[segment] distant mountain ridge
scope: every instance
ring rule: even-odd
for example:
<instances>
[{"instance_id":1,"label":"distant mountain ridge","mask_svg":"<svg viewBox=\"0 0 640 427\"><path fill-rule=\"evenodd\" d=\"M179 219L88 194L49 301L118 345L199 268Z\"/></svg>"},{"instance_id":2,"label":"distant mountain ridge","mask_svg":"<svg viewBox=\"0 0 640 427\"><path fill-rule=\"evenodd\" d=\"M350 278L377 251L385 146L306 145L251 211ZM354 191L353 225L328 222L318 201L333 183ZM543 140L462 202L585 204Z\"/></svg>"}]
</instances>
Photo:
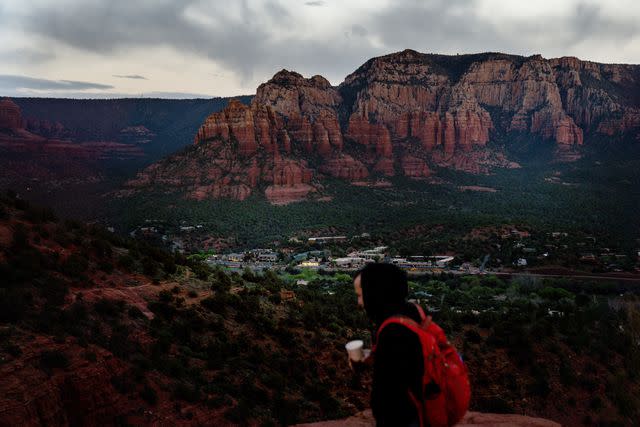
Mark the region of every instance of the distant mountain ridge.
<instances>
[{"instance_id":1,"label":"distant mountain ridge","mask_svg":"<svg viewBox=\"0 0 640 427\"><path fill-rule=\"evenodd\" d=\"M225 107L230 98L170 100L141 98L113 99L0 98L0 188L29 194L34 200L54 206L60 212L84 217L91 207L100 206L99 194L118 187L119 182L144 167L190 144L201 123L208 115ZM251 96L238 98L243 102L250 102ZM90 195L96 196L91 201L87 200Z\"/></svg>"},{"instance_id":2,"label":"distant mountain ridge","mask_svg":"<svg viewBox=\"0 0 640 427\"><path fill-rule=\"evenodd\" d=\"M316 197L323 178L332 177L356 183L379 181L392 176L405 176L418 179L432 177L436 168L442 167L484 174L497 167L515 168L519 166L505 157L501 143L513 136L520 135L554 142L559 156L576 155L581 146L598 137L640 138L640 66L600 64L567 57L547 60L538 55L526 57L496 53L451 56L426 54L407 50L369 60L335 88L321 76L306 78L295 72L283 70L259 87L250 105L232 101L223 111L208 116L197 133L194 146L148 168L128 184L133 190L164 185L182 192L188 197L198 199L228 197L242 200L258 190L275 204Z\"/></svg>"},{"instance_id":3,"label":"distant mountain ridge","mask_svg":"<svg viewBox=\"0 0 640 427\"><path fill-rule=\"evenodd\" d=\"M76 141L103 141L136 142L127 140L127 130L133 127L145 127L153 136L151 143L145 147L145 152L155 159L172 153L188 145L202 121L210 114L225 107L230 98L186 99L128 98L120 99L72 99L50 98L11 98L20 109L24 127L28 130L45 137L61 137ZM252 96L243 96L236 98L246 103L250 102Z\"/></svg>"}]
</instances>

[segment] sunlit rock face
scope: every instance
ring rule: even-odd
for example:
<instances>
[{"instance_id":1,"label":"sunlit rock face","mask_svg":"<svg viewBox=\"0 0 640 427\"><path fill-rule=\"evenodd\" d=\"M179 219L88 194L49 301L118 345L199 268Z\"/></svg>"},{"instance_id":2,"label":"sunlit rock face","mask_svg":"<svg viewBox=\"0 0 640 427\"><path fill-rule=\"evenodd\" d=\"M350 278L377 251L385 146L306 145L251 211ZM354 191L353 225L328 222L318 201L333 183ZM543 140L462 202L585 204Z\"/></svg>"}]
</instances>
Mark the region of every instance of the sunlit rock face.
<instances>
[{"instance_id":1,"label":"sunlit rock face","mask_svg":"<svg viewBox=\"0 0 640 427\"><path fill-rule=\"evenodd\" d=\"M210 115L195 135L195 149L182 153L165 167L151 166L129 183L134 187L158 182L186 188L187 197L202 198L230 197L243 200L255 192L279 203L313 197L318 194L322 180L335 178L353 182L402 175L412 178L432 176L436 167L452 168L472 173L488 173L493 169L519 167L504 155L496 141L517 134L530 135L533 139L554 141L562 158L576 158L587 134L613 136L640 132L639 66L598 64L567 57L548 60L538 55L525 57L495 53L450 56L423 54L410 50L370 59L335 88L322 76L306 78L296 72L283 70L259 86L250 106L232 100L224 110ZM197 152L205 155L200 158L192 158Z\"/></svg>"}]
</instances>

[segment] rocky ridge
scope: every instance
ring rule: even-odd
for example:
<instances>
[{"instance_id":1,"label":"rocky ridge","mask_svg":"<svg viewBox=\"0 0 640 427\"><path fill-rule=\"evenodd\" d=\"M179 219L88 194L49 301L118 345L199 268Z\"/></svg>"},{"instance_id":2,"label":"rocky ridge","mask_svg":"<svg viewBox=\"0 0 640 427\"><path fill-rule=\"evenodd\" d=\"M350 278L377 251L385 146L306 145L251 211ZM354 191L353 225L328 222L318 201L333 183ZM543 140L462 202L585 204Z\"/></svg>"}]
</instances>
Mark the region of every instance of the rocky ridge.
<instances>
[{"instance_id":1,"label":"rocky ridge","mask_svg":"<svg viewBox=\"0 0 640 427\"><path fill-rule=\"evenodd\" d=\"M94 184L103 180L101 162L112 161L129 161L138 159L144 156L142 149L135 145L109 141L73 141L67 138L68 133L60 123L52 123L46 120L25 119L19 106L9 99L2 99L0 103L0 171L0 185L12 188L24 188L28 191L37 183L42 183L49 190L54 187L61 188L71 184L82 183Z\"/></svg>"},{"instance_id":2,"label":"rocky ridge","mask_svg":"<svg viewBox=\"0 0 640 427\"><path fill-rule=\"evenodd\" d=\"M210 148L187 150L172 157L165 168L154 165L129 182L130 187L139 188L156 183L171 183L192 198L220 197L245 198L257 190L273 202L284 203L310 197L318 192L322 178L331 177L357 182L381 176L403 175L414 179L433 175L435 166L452 168L472 173L488 173L495 167L519 167L505 157L499 142L514 134L527 134L539 139L554 141L560 158L574 158L587 137L602 135L609 137L640 133L640 96L637 89L640 76L640 66L600 64L567 57L548 60L538 55L524 57L494 53L449 56L424 54L406 50L369 60L336 87L320 76L306 78L295 72L283 70L258 88L251 105L231 101L225 109L208 117L196 135L194 146ZM200 168L175 168L174 163L200 164ZM201 151L209 152L209 161L192 157Z\"/></svg>"},{"instance_id":3,"label":"rocky ridge","mask_svg":"<svg viewBox=\"0 0 640 427\"><path fill-rule=\"evenodd\" d=\"M515 426L524 427L559 427L560 424L546 419L512 414L497 414L474 412L468 412L458 425L460 427L493 426L511 427ZM299 424L295 427L372 427L376 425L371 410L367 410L345 419L310 423Z\"/></svg>"}]
</instances>

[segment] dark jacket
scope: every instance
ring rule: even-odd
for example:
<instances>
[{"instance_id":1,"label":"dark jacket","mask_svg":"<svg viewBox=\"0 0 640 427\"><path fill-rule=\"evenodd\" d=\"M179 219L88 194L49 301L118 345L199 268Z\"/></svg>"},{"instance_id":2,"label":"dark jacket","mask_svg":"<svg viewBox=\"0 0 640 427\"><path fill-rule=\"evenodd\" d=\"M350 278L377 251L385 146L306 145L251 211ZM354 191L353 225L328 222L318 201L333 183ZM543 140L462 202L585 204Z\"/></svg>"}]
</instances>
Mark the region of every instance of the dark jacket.
<instances>
[{"instance_id":1,"label":"dark jacket","mask_svg":"<svg viewBox=\"0 0 640 427\"><path fill-rule=\"evenodd\" d=\"M396 427L407 426L418 421L418 415L414 405L411 401L408 394L410 388L416 396L421 396L422 378L424 368L421 345L417 335L402 325L390 324L383 329L376 343L376 349L374 359L371 407L378 427L392 426ZM420 323L420 316L414 305L406 304L395 309L394 315L403 315L411 318Z\"/></svg>"}]
</instances>

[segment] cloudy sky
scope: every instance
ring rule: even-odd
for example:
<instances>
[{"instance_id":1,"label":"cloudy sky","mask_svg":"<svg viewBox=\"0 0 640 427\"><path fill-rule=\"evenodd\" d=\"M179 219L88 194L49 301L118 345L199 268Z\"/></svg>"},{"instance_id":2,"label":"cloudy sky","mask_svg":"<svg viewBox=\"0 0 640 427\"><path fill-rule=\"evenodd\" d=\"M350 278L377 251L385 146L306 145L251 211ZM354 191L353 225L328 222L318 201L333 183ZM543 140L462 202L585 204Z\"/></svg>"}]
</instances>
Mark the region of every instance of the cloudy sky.
<instances>
[{"instance_id":1,"label":"cloudy sky","mask_svg":"<svg viewBox=\"0 0 640 427\"><path fill-rule=\"evenodd\" d=\"M500 0L96 0L0 0L0 95L13 96L92 97L152 96L171 98L225 96L255 93L256 86L284 67L307 76L321 74L337 85L368 58L409 48L424 52L452 54L497 51L525 55L539 53L548 58L568 55L599 62L640 63L640 0L547 0L525 1Z\"/></svg>"}]
</instances>

